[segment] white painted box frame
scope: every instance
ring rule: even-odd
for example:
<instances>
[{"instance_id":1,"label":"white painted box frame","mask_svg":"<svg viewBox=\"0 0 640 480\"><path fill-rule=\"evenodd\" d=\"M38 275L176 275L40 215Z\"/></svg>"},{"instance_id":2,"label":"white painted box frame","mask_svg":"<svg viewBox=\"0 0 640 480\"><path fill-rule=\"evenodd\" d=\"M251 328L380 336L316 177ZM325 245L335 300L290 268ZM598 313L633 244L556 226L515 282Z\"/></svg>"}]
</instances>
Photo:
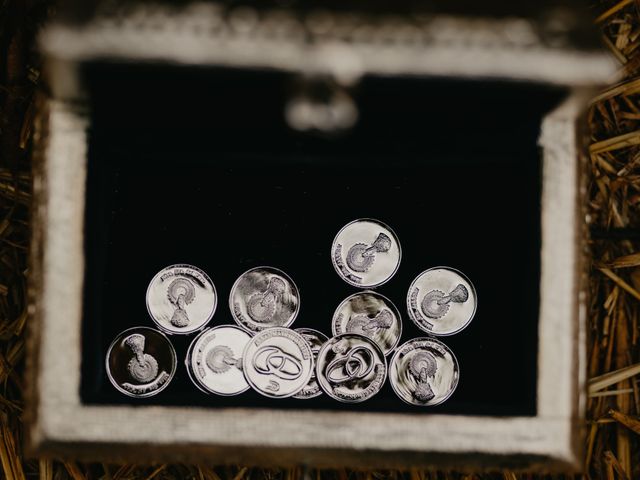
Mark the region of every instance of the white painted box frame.
<instances>
[{"instance_id":1,"label":"white painted box frame","mask_svg":"<svg viewBox=\"0 0 640 480\"><path fill-rule=\"evenodd\" d=\"M547 470L581 469L585 393L585 256L583 138L578 127L581 112L594 86L604 83L612 71L610 60L603 53L546 47L522 19L486 20L435 17L423 25L395 25L398 42L375 44L376 23L370 26L371 37L313 35L313 22L277 17L291 28L287 36L269 34L269 15L248 10L225 12L214 5L195 5L179 12L147 7L97 19L81 26L53 25L41 37L50 73L51 97L42 100L36 142L34 229L30 273L31 311L29 361L30 396L28 442L34 454L96 459L201 461L261 465L301 465L401 468L431 466L465 469L502 467ZM97 59L276 69L294 73L331 75L340 82L353 83L362 75L405 75L508 79L566 86L573 93L543 120L539 142L543 157L542 228L537 396L537 414L532 417L499 417L243 409L214 409L173 407L87 406L80 399L81 332L84 272L83 242L88 123L78 71L81 62ZM418 27L427 32L419 42L405 36ZM311 30L313 41L299 37L298 27ZM452 27L458 32L456 43L445 40Z\"/></svg>"}]
</instances>

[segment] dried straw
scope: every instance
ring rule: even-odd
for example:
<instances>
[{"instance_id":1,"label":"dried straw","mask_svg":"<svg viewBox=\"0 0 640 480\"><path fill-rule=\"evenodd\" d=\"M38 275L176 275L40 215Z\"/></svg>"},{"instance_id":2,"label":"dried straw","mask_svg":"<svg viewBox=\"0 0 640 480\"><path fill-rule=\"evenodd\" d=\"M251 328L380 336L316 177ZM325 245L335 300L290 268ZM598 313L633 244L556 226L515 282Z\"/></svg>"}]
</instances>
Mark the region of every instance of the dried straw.
<instances>
[{"instance_id":1,"label":"dried straw","mask_svg":"<svg viewBox=\"0 0 640 480\"><path fill-rule=\"evenodd\" d=\"M586 471L591 478L638 478L640 474L638 420L640 412L638 326L640 291L640 254L637 241L640 224L640 169L640 114L640 56L637 52L640 38L640 21L636 1L601 2L604 12L598 19L605 39L604 43L621 63L624 80L593 99L589 114L591 137L590 155L591 159L590 212L589 219L593 236L592 247L594 262L591 278L591 295L588 417L595 420L610 418L613 422L592 422L587 439Z\"/></svg>"},{"instance_id":2,"label":"dried straw","mask_svg":"<svg viewBox=\"0 0 640 480\"><path fill-rule=\"evenodd\" d=\"M620 63L624 80L593 99L588 117L591 134L590 158L589 221L593 239L591 244L594 262L590 277L591 287L588 370L589 379L588 424L585 441L585 469L587 478L625 479L640 478L640 359L638 318L640 311L640 114L640 18L636 0L600 1L596 10L601 13L595 21L602 32L603 43ZM45 459L28 461L22 454L22 370L24 351L24 329L27 318L25 299L26 256L29 238L29 208L31 200L30 156L34 90L39 77L38 60L32 54L33 34L47 12L48 1L0 2L0 61L4 62L0 82L0 440L0 463L3 479L18 480L38 477L43 480L86 479L122 480L129 479L163 480L189 478L201 480L290 479L301 476L309 480L334 479L405 479L409 480L501 478L505 480L543 478L538 476L505 472L498 474L463 474L421 471L352 472L344 470L327 471L294 469L286 470L251 469L244 467L215 467L208 465L126 465L82 464Z\"/></svg>"}]
</instances>

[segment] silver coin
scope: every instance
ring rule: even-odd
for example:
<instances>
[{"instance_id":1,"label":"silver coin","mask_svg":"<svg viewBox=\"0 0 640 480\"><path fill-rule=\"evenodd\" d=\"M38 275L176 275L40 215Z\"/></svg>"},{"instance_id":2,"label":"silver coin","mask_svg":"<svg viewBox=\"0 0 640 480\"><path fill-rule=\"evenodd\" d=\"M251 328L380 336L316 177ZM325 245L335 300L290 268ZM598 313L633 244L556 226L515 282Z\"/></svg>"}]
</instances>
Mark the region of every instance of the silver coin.
<instances>
[{"instance_id":1,"label":"silver coin","mask_svg":"<svg viewBox=\"0 0 640 480\"><path fill-rule=\"evenodd\" d=\"M241 275L236 281L232 287L229 300L230 310L235 321L243 328L252 333L273 327L287 327L291 325L297 316L300 305L300 295L297 287L291 278L281 270L271 267L258 267L249 270Z\"/></svg>"},{"instance_id":2,"label":"silver coin","mask_svg":"<svg viewBox=\"0 0 640 480\"><path fill-rule=\"evenodd\" d=\"M378 220L370 219L359 219L351 222L343 227L336 236L332 245L331 258L335 269L339 276L348 283L354 286L364 288L372 288L384 284L395 274L399 266L401 258L401 248L397 236L388 226Z\"/></svg>"},{"instance_id":3,"label":"silver coin","mask_svg":"<svg viewBox=\"0 0 640 480\"><path fill-rule=\"evenodd\" d=\"M316 362L316 373L318 382L325 393L337 400L348 403L355 403L365 401L379 392L385 381L387 373L387 365L385 356L379 346L366 336L346 333L332 338L326 342L318 354Z\"/></svg>"},{"instance_id":4,"label":"silver coin","mask_svg":"<svg viewBox=\"0 0 640 480\"><path fill-rule=\"evenodd\" d=\"M129 396L141 398L148 397L158 394L168 386L176 371L177 362L175 350L169 340L162 332L146 327L134 327L119 334L110 345L106 355L106 371L109 379L115 388L122 393Z\"/></svg>"},{"instance_id":5,"label":"silver coin","mask_svg":"<svg viewBox=\"0 0 640 480\"><path fill-rule=\"evenodd\" d=\"M459 332L468 326L475 314L477 306L477 296L475 288L469 279L461 272L449 267L434 267L423 272L415 278L409 289L407 297L407 307L409 316L418 327L427 333L438 336L452 335Z\"/></svg>"},{"instance_id":6,"label":"silver coin","mask_svg":"<svg viewBox=\"0 0 640 480\"><path fill-rule=\"evenodd\" d=\"M148 286L146 297L147 309L152 319L160 329L169 334L190 334L203 328L213 316L217 303L217 295L215 287L209 276L205 272L194 266L182 264L166 267L155 275Z\"/></svg>"},{"instance_id":7,"label":"silver coin","mask_svg":"<svg viewBox=\"0 0 640 480\"><path fill-rule=\"evenodd\" d=\"M311 348L314 356L314 367L316 357L322 346L328 339L328 337L322 333L316 330L308 328L299 328L294 331L303 336ZM322 394L322 391L317 381L315 372L315 368L312 368L312 374L309 381L300 392L294 395L293 398L302 399L314 398Z\"/></svg>"},{"instance_id":8,"label":"silver coin","mask_svg":"<svg viewBox=\"0 0 640 480\"><path fill-rule=\"evenodd\" d=\"M391 360L389 371L390 383L396 394L404 401L409 404L421 406L430 406L437 405L447 400L453 393L458 385L459 377L459 367L457 359L451 350L442 342L434 338L425 337L410 340L399 347Z\"/></svg>"},{"instance_id":9,"label":"silver coin","mask_svg":"<svg viewBox=\"0 0 640 480\"><path fill-rule=\"evenodd\" d=\"M274 327L258 332L248 343L243 353L243 371L248 382L257 392L272 398L283 398L293 396L302 390L308 383L312 373L314 362L312 349L303 336L288 328Z\"/></svg>"},{"instance_id":10,"label":"silver coin","mask_svg":"<svg viewBox=\"0 0 640 480\"><path fill-rule=\"evenodd\" d=\"M394 304L387 298L382 295L372 291L364 291L349 296L340 304L333 315L332 324L333 336L345 333L357 333L368 337L378 344L385 355L390 354L399 342L402 332L402 323L400 313Z\"/></svg>"},{"instance_id":11,"label":"silver coin","mask_svg":"<svg viewBox=\"0 0 640 480\"><path fill-rule=\"evenodd\" d=\"M242 369L242 353L251 337L246 331L234 325L222 325L207 329L195 338L189 348L185 363L190 377L193 383L204 392L227 396L239 394L249 389L249 385L244 377Z\"/></svg>"}]
</instances>

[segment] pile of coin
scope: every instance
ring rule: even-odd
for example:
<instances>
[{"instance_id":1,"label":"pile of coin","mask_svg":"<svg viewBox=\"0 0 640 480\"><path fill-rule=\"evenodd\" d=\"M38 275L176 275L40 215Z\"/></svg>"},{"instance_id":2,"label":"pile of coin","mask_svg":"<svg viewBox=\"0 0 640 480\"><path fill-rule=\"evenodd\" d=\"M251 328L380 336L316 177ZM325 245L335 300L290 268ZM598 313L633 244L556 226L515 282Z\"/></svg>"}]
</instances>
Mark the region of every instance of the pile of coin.
<instances>
[{"instance_id":1,"label":"pile of coin","mask_svg":"<svg viewBox=\"0 0 640 480\"><path fill-rule=\"evenodd\" d=\"M150 282L146 296L148 313L158 329L141 326L129 329L119 334L108 349L106 363L108 377L116 389L131 397L147 397L157 394L166 388L177 370L177 355L167 335L185 335L198 333L189 346L185 361L187 372L196 387L207 394L236 395L252 388L266 397L309 399L324 393L341 402L353 403L365 401L378 393L388 377L395 393L406 403L419 406L437 405L449 399L458 384L459 366L455 355L437 336L453 335L466 327L476 314L477 296L474 286L464 274L450 267L429 268L416 277L409 287L406 302L408 316L427 336L412 339L399 346L402 330L401 314L393 302L373 289L387 283L397 271L401 260L401 248L397 236L387 225L375 219L358 219L344 226L335 237L331 249L331 259L336 272L344 281L361 290L344 299L336 309L331 322L332 338L310 328L291 329L300 309L300 293L295 283L285 272L273 267L256 267L242 274L234 283L229 298L229 311L236 324L206 328L216 311L218 296L211 278L203 271L191 265L172 265L157 273Z\"/></svg>"}]
</instances>

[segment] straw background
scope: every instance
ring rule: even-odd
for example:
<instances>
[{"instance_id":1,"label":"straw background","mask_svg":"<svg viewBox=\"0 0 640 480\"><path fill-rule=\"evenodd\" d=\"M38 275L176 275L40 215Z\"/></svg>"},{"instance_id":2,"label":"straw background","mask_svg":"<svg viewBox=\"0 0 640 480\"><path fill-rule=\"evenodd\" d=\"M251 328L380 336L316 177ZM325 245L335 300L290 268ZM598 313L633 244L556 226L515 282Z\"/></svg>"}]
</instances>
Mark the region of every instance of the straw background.
<instances>
[{"instance_id":1,"label":"straw background","mask_svg":"<svg viewBox=\"0 0 640 480\"><path fill-rule=\"evenodd\" d=\"M592 101L588 115L591 138L590 152L589 218L593 259L590 277L591 297L589 324L588 366L589 390L585 468L587 479L640 479L640 324L640 2L636 0L600 1L594 8L595 21L602 34L602 43L620 63L622 82L606 90ZM44 21L56 13L49 1L40 0L20 1L0 0L0 478L21 480L26 478L57 479L103 479L107 480L192 478L200 480L291 479L408 479L412 480L497 478L506 480L574 477L516 474L511 472L470 474L418 471L353 472L349 471L281 470L203 465L147 465L81 464L73 462L25 459L22 450L24 335L28 316L26 306L27 257L30 233L31 173L30 159L35 91L46 88L40 81L40 61L34 47L35 34Z\"/></svg>"}]
</instances>

